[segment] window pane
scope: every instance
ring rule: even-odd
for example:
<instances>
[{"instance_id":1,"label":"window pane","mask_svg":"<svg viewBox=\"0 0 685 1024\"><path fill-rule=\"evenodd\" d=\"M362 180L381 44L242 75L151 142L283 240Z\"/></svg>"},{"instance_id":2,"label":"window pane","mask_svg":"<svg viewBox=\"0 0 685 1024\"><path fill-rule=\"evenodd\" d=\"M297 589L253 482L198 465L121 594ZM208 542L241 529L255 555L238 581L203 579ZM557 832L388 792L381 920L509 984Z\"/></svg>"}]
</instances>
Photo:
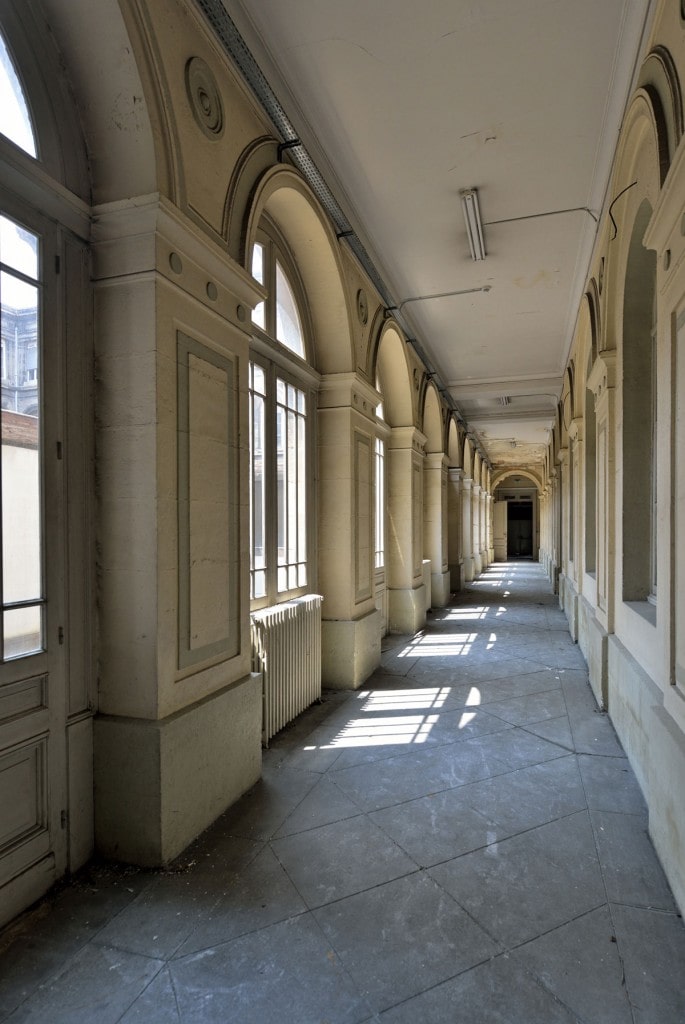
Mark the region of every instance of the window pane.
<instances>
[{"instance_id":1,"label":"window pane","mask_svg":"<svg viewBox=\"0 0 685 1024\"><path fill-rule=\"evenodd\" d=\"M255 243L253 247L251 270L252 275L260 284L264 285L264 246L260 243ZM261 328L265 330L265 304L262 300L255 308L252 314L252 322Z\"/></svg>"},{"instance_id":2,"label":"window pane","mask_svg":"<svg viewBox=\"0 0 685 1024\"><path fill-rule=\"evenodd\" d=\"M0 215L0 261L6 265L35 280L38 280L38 240L36 236L13 221L4 216Z\"/></svg>"},{"instance_id":3,"label":"window pane","mask_svg":"<svg viewBox=\"0 0 685 1024\"><path fill-rule=\"evenodd\" d=\"M385 509L384 484L384 443L382 439L376 439L376 481L375 524L375 568L381 568L384 564L384 531Z\"/></svg>"},{"instance_id":4,"label":"window pane","mask_svg":"<svg viewBox=\"0 0 685 1024\"><path fill-rule=\"evenodd\" d=\"M250 366L250 540L250 562L251 598L264 597L266 580L266 546L264 457L265 403L264 398L257 389L264 386L264 370L252 362Z\"/></svg>"},{"instance_id":5,"label":"window pane","mask_svg":"<svg viewBox=\"0 0 685 1024\"><path fill-rule=\"evenodd\" d=\"M3 344L2 412L0 421L2 490L2 587L4 604L42 598L42 570L38 337L38 289L3 271L0 275L0 326Z\"/></svg>"},{"instance_id":6,"label":"window pane","mask_svg":"<svg viewBox=\"0 0 685 1024\"><path fill-rule=\"evenodd\" d=\"M43 630L42 626L43 614L42 606L36 605L23 608L5 610L3 617L3 658L8 659L20 657L38 652L43 649Z\"/></svg>"},{"instance_id":7,"label":"window pane","mask_svg":"<svg viewBox=\"0 0 685 1024\"><path fill-rule=\"evenodd\" d=\"M280 400L277 404L278 466L278 558L279 572L278 586L279 592L296 589L306 585L306 417L297 410L304 407L304 392L292 385L277 379L277 390Z\"/></svg>"},{"instance_id":8,"label":"window pane","mask_svg":"<svg viewBox=\"0 0 685 1024\"><path fill-rule=\"evenodd\" d=\"M2 36L0 34L0 132L32 157L37 156L35 137L25 96L12 61Z\"/></svg>"},{"instance_id":9,"label":"window pane","mask_svg":"<svg viewBox=\"0 0 685 1024\"><path fill-rule=\"evenodd\" d=\"M304 345L300 318L292 289L278 260L276 266L276 336L279 341L300 356L304 357Z\"/></svg>"}]
</instances>

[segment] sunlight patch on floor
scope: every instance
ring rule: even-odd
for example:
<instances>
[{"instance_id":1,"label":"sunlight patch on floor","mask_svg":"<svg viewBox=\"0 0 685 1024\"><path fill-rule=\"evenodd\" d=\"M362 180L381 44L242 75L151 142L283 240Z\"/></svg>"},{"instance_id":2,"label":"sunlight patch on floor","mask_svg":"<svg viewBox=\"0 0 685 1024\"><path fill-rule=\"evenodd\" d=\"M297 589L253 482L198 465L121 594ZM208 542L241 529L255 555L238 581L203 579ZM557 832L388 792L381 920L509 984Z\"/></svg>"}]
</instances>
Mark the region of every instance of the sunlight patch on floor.
<instances>
[{"instance_id":1,"label":"sunlight patch on floor","mask_svg":"<svg viewBox=\"0 0 685 1024\"><path fill-rule=\"evenodd\" d=\"M463 656L469 653L472 645L478 638L478 633L453 633L455 634L435 635L420 638L399 653L398 657L438 657Z\"/></svg>"}]
</instances>

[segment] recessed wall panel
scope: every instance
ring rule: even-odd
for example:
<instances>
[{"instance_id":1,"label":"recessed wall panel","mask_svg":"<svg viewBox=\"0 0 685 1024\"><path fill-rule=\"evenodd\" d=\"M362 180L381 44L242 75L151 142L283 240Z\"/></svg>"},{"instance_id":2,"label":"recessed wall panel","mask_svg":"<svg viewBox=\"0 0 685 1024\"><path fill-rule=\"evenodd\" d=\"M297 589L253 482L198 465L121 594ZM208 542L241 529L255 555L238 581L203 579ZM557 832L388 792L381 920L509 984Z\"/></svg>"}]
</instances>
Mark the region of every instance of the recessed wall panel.
<instances>
[{"instance_id":1,"label":"recessed wall panel","mask_svg":"<svg viewBox=\"0 0 685 1024\"><path fill-rule=\"evenodd\" d=\"M237 426L233 361L179 332L178 339L179 421L178 454L179 538L179 666L184 667L222 655L229 658L238 652L238 616L237 498L235 480L235 454L237 446Z\"/></svg>"}]
</instances>

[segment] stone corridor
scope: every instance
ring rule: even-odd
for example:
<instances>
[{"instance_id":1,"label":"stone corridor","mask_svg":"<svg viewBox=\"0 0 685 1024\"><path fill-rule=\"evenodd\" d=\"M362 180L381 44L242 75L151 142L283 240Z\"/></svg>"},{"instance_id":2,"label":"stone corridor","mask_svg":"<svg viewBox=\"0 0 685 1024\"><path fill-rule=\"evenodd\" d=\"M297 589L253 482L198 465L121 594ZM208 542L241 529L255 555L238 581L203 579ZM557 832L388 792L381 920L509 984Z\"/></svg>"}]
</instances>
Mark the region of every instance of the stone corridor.
<instances>
[{"instance_id":1,"label":"stone corridor","mask_svg":"<svg viewBox=\"0 0 685 1024\"><path fill-rule=\"evenodd\" d=\"M582 659L539 565L530 562L494 564L418 635L386 638L382 666L359 692L332 692L280 734L265 753L263 780L163 873L94 864L23 916L0 937L0 1021L55 1024L363 1024L677 1024L685 1019L685 931L649 839L643 797L608 719L594 704Z\"/></svg>"}]
</instances>

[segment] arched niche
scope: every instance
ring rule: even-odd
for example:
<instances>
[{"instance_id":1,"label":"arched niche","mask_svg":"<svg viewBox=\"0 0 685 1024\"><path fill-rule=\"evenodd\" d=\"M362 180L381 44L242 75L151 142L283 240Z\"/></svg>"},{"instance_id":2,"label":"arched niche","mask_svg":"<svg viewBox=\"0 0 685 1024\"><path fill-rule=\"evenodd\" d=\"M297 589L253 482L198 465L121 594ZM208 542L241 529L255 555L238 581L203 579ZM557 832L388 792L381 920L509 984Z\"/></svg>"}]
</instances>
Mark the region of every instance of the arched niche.
<instances>
[{"instance_id":1,"label":"arched niche","mask_svg":"<svg viewBox=\"0 0 685 1024\"><path fill-rule=\"evenodd\" d=\"M449 419L447 433L447 452L450 466L454 468L461 468L463 456L463 441L456 418L453 414Z\"/></svg>"},{"instance_id":2,"label":"arched niche","mask_svg":"<svg viewBox=\"0 0 685 1024\"><path fill-rule=\"evenodd\" d=\"M440 398L434 384L430 381L424 394L423 417L423 423L422 430L426 437L426 453L433 453L444 451L443 426Z\"/></svg>"},{"instance_id":3,"label":"arched niche","mask_svg":"<svg viewBox=\"0 0 685 1024\"><path fill-rule=\"evenodd\" d=\"M642 65L638 81L638 85L649 97L654 113L654 119L657 131L661 176L662 183L669 167L683 134L683 105L681 88L676 66L670 51L662 45L657 45L650 52Z\"/></svg>"},{"instance_id":4,"label":"arched niche","mask_svg":"<svg viewBox=\"0 0 685 1024\"><path fill-rule=\"evenodd\" d=\"M627 264L634 226L641 205L646 199L653 210L660 194L661 182L658 129L653 105L645 90L637 90L625 117L615 161L615 171L609 193L614 197L611 206L613 220L608 243L607 270L604 287L604 328L600 349L615 349L622 331L624 290Z\"/></svg>"},{"instance_id":5,"label":"arched niche","mask_svg":"<svg viewBox=\"0 0 685 1024\"><path fill-rule=\"evenodd\" d=\"M597 285L593 277L589 283L581 306L579 318L579 333L590 353L593 366L599 350L600 323L600 306Z\"/></svg>"},{"instance_id":6,"label":"arched niche","mask_svg":"<svg viewBox=\"0 0 685 1024\"><path fill-rule=\"evenodd\" d=\"M87 145L89 169L88 198L96 204L157 192L173 196L173 180L170 136L160 87L153 77L144 30L127 7L126 21L118 0L68 0L42 0L50 32L58 45L67 74L61 69L52 93L64 91L70 83ZM70 151L72 130L67 122L60 119L63 151ZM83 178L81 170L75 168L71 177ZM83 187L71 186L72 190L83 196ZM64 169L74 160L69 153Z\"/></svg>"},{"instance_id":7,"label":"arched niche","mask_svg":"<svg viewBox=\"0 0 685 1024\"><path fill-rule=\"evenodd\" d=\"M376 355L376 374L383 397L385 420L392 427L414 425L414 416L410 369L404 340L393 323L389 322L384 326L379 339Z\"/></svg>"},{"instance_id":8,"label":"arched niche","mask_svg":"<svg viewBox=\"0 0 685 1024\"><path fill-rule=\"evenodd\" d=\"M473 468L474 464L473 459L473 449L470 440L467 435L464 439L463 458L464 477L473 479Z\"/></svg>"},{"instance_id":9,"label":"arched niche","mask_svg":"<svg viewBox=\"0 0 685 1024\"><path fill-rule=\"evenodd\" d=\"M313 329L316 367L322 374L352 372L355 366L349 310L343 282L344 275L334 234L310 189L295 171L282 165L272 168L264 174L256 189L245 233L246 262L262 218L265 214L274 222L284 238L297 265L306 294Z\"/></svg>"}]
</instances>

